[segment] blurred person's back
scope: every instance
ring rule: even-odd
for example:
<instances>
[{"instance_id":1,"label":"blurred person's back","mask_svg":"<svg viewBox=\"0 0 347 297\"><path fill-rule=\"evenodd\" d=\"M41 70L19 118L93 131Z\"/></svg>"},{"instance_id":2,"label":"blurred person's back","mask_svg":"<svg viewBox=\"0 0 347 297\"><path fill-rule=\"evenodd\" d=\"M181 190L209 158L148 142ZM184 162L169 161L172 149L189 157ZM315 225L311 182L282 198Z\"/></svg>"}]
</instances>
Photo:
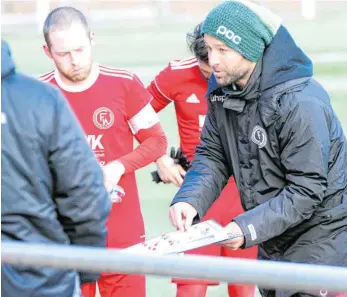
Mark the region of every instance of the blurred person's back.
<instances>
[{"instance_id":1,"label":"blurred person's back","mask_svg":"<svg viewBox=\"0 0 347 297\"><path fill-rule=\"evenodd\" d=\"M106 222L110 209L110 202L106 189L104 188L102 171L78 123L61 93L56 88L16 72L9 48L6 42L2 41L1 64L1 106L1 160L2 164L1 189L1 241L15 241L43 243L48 244L57 243L104 247L106 243ZM79 290L78 282L89 282L96 281L100 275L92 273L77 273L73 271L64 271L51 268L37 268L2 265L1 287L1 296L6 297L57 297L61 296L70 297Z\"/></svg>"}]
</instances>

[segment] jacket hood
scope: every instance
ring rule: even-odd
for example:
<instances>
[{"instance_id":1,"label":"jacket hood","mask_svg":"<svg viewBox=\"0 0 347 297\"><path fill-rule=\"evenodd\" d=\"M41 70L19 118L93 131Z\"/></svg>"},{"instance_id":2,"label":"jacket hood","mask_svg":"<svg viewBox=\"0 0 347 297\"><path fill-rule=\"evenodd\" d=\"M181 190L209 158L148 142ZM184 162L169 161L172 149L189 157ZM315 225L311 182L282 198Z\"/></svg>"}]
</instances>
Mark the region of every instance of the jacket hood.
<instances>
[{"instance_id":1,"label":"jacket hood","mask_svg":"<svg viewBox=\"0 0 347 297\"><path fill-rule=\"evenodd\" d=\"M260 91L262 92L279 84L292 80L305 77L311 77L313 73L313 68L311 60L307 56L296 44L289 32L284 26L280 26L280 27L269 46L265 49L262 61L262 66L260 84ZM207 95L208 95L220 87L216 81L214 75L212 75L209 84L209 89Z\"/></svg>"},{"instance_id":2,"label":"jacket hood","mask_svg":"<svg viewBox=\"0 0 347 297\"><path fill-rule=\"evenodd\" d=\"M304 52L298 47L290 34L284 26L281 26L270 45L264 52L263 61L262 78L260 88L262 92L277 85L288 81L305 77L311 77L313 74L313 67L312 62Z\"/></svg>"},{"instance_id":3,"label":"jacket hood","mask_svg":"<svg viewBox=\"0 0 347 297\"><path fill-rule=\"evenodd\" d=\"M15 65L11 55L11 52L9 46L7 42L3 40L1 40L1 76L2 78L5 77L15 70Z\"/></svg>"}]
</instances>

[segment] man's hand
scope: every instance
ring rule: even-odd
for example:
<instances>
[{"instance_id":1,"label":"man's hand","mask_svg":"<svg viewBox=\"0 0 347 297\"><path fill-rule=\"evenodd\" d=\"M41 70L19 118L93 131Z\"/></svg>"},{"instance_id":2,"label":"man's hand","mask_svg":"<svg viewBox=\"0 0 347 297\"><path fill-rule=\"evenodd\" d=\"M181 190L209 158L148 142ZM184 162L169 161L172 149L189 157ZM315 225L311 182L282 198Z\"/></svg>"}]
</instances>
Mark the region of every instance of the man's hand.
<instances>
[{"instance_id":1,"label":"man's hand","mask_svg":"<svg viewBox=\"0 0 347 297\"><path fill-rule=\"evenodd\" d=\"M219 244L229 248L233 250L236 250L243 245L244 241L244 236L242 236L234 239L224 241L220 243ZM233 222L232 222L228 224L224 229L227 233L233 235L237 234L241 234L243 235L243 233L241 229L237 223Z\"/></svg>"},{"instance_id":2,"label":"man's hand","mask_svg":"<svg viewBox=\"0 0 347 297\"><path fill-rule=\"evenodd\" d=\"M171 222L175 228L181 231L186 231L192 224L194 218L197 214L196 210L193 206L188 203L184 202L179 202L171 206L169 211L169 215Z\"/></svg>"},{"instance_id":3,"label":"man's hand","mask_svg":"<svg viewBox=\"0 0 347 297\"><path fill-rule=\"evenodd\" d=\"M165 183L173 183L177 186L181 186L183 182L183 177L185 176L186 172L182 167L181 165L177 164L175 164L174 159L166 155L161 156L156 162L158 169L158 173L161 180Z\"/></svg>"},{"instance_id":4,"label":"man's hand","mask_svg":"<svg viewBox=\"0 0 347 297\"><path fill-rule=\"evenodd\" d=\"M125 170L123 164L118 161L114 161L107 164L102 167L104 175L104 180L105 186L107 190L109 193L117 186L120 179L123 174L124 174Z\"/></svg>"}]
</instances>

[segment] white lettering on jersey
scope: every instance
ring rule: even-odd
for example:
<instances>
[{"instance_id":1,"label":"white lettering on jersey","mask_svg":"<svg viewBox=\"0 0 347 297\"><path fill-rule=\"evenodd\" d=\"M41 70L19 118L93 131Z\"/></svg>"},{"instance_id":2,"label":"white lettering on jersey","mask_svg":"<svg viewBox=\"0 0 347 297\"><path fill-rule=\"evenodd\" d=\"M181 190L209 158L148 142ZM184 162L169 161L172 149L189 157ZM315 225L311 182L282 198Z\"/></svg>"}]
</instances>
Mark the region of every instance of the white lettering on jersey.
<instances>
[{"instance_id":1,"label":"white lettering on jersey","mask_svg":"<svg viewBox=\"0 0 347 297\"><path fill-rule=\"evenodd\" d=\"M7 118L5 113L3 112L1 112L1 124L6 124L7 122Z\"/></svg>"},{"instance_id":2,"label":"white lettering on jersey","mask_svg":"<svg viewBox=\"0 0 347 297\"><path fill-rule=\"evenodd\" d=\"M205 121L206 115L199 115L199 126L200 132L202 129Z\"/></svg>"},{"instance_id":3,"label":"white lettering on jersey","mask_svg":"<svg viewBox=\"0 0 347 297\"><path fill-rule=\"evenodd\" d=\"M103 136L104 135L101 134L97 135L87 135L87 139L90 146L91 146L92 150L104 150L104 146L102 145L101 140Z\"/></svg>"},{"instance_id":4,"label":"white lettering on jersey","mask_svg":"<svg viewBox=\"0 0 347 297\"><path fill-rule=\"evenodd\" d=\"M141 129L147 129L153 126L158 123L159 123L159 119L157 114L154 110L150 103L149 103L130 119L128 121L129 126L131 130L134 135L138 133Z\"/></svg>"}]
</instances>

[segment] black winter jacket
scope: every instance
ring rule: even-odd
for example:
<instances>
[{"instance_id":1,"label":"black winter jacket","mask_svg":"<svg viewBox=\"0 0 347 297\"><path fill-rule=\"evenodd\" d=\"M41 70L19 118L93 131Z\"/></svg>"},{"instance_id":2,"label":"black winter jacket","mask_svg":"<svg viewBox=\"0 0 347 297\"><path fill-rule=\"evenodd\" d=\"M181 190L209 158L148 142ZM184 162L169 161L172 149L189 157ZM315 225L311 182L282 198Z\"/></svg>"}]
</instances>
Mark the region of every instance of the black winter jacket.
<instances>
[{"instance_id":1,"label":"black winter jacket","mask_svg":"<svg viewBox=\"0 0 347 297\"><path fill-rule=\"evenodd\" d=\"M2 41L1 64L1 107L1 167L1 241L19 241L31 243L46 243L49 250L49 244L55 243L104 247L106 243L106 223L111 204L104 186L102 170L88 144L85 136L64 98L57 89L16 72L8 45ZM63 271L51 268L33 268L2 265L2 297L45 297L72 296L75 288L77 274L72 271ZM98 274L80 273L81 282L91 282L98 279Z\"/></svg>"},{"instance_id":2,"label":"black winter jacket","mask_svg":"<svg viewBox=\"0 0 347 297\"><path fill-rule=\"evenodd\" d=\"M328 94L312 76L312 64L308 57L297 47L287 30L282 25L270 45L265 50L263 57L257 65L244 89L240 91L234 91L230 88L219 88L213 76L209 84L208 113L193 163L172 203L187 202L194 206L199 214L197 219L201 219L212 204L219 196L230 176L234 176L239 190L242 204L246 212L234 218L244 232L245 238L244 248L259 244L259 258L318 263L347 266L347 143L341 125L332 108ZM321 248L325 243L329 248Z\"/></svg>"}]
</instances>

